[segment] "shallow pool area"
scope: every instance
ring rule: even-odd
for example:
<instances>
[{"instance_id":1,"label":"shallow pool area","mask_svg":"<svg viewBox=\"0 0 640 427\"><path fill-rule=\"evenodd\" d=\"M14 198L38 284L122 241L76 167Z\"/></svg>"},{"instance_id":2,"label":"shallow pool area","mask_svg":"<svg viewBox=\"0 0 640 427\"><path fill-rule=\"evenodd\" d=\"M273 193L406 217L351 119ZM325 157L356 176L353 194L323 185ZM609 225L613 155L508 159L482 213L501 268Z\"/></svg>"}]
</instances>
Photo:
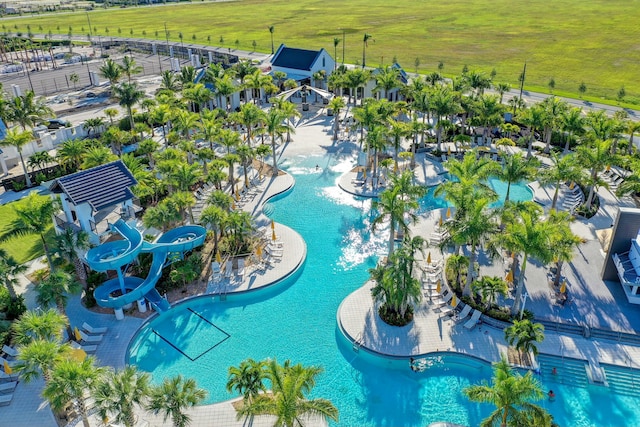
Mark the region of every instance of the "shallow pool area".
<instances>
[{"instance_id":1,"label":"shallow pool area","mask_svg":"<svg viewBox=\"0 0 640 427\"><path fill-rule=\"evenodd\" d=\"M283 166L295 177L296 185L288 195L268 203L267 210L273 219L294 229L303 237L307 245L307 260L294 275L275 285L243 294L229 294L224 302L213 296L202 296L184 302L146 323L134 337L129 348L127 362L151 373L156 384L166 377L180 374L197 379L199 386L208 390L208 404L237 396L226 391L228 368L250 357L257 360L271 358L324 367L312 396L330 399L340 412L339 426L423 426L436 421L446 421L467 425L478 425L494 407L469 402L460 391L466 386L490 379L492 371L489 364L469 357L452 354L434 354L428 369L419 373L411 371L408 360L391 359L370 354L363 350L356 352L337 329L336 312L345 297L364 284L378 257L386 252L387 236L385 230L371 233L371 224L376 214L371 209L371 200L355 197L339 189L336 184L337 179L352 168L352 160L333 157L301 157L288 159ZM580 388L551 382L542 386L556 391L557 401L539 403L550 411L560 426L609 426L640 425L640 415L635 410L640 404L640 398L611 393L609 389L589 386Z\"/></svg>"}]
</instances>

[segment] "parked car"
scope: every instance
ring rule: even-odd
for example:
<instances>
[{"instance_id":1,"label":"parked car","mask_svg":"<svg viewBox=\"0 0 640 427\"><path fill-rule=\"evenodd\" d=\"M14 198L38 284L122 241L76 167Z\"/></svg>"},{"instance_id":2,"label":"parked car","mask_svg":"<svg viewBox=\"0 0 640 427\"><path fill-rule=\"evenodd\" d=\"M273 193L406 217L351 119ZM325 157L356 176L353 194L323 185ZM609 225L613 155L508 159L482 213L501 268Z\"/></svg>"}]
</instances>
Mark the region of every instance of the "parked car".
<instances>
[{"instance_id":1,"label":"parked car","mask_svg":"<svg viewBox=\"0 0 640 427\"><path fill-rule=\"evenodd\" d=\"M70 123L64 120L60 119L47 119L46 124L48 129L59 129L63 127L69 127Z\"/></svg>"}]
</instances>

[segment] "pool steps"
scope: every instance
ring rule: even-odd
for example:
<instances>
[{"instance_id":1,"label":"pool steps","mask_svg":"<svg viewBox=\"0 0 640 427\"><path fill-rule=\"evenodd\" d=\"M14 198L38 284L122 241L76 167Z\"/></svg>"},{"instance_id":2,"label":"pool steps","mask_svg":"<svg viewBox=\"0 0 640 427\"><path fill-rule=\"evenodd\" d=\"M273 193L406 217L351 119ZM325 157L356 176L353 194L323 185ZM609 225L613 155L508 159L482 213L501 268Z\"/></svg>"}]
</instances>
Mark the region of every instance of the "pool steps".
<instances>
[{"instance_id":1,"label":"pool steps","mask_svg":"<svg viewBox=\"0 0 640 427\"><path fill-rule=\"evenodd\" d=\"M604 371L610 388L616 393L637 396L640 392L640 369L618 366L614 365L602 364L602 368Z\"/></svg>"},{"instance_id":2,"label":"pool steps","mask_svg":"<svg viewBox=\"0 0 640 427\"><path fill-rule=\"evenodd\" d=\"M589 379L586 368L587 363L585 360L575 359L544 354L538 354L538 360L540 367L540 372L545 381L550 381L562 384L581 387L586 387L589 383ZM556 368L556 374L553 374L553 368Z\"/></svg>"}]
</instances>

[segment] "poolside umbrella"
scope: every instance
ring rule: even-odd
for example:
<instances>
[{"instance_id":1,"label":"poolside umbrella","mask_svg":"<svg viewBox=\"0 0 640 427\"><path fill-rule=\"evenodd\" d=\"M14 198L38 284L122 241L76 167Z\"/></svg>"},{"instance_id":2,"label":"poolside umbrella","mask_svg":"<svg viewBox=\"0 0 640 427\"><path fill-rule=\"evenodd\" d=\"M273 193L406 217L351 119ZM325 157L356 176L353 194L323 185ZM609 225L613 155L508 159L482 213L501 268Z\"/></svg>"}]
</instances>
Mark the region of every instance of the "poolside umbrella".
<instances>
[{"instance_id":1,"label":"poolside umbrella","mask_svg":"<svg viewBox=\"0 0 640 427\"><path fill-rule=\"evenodd\" d=\"M218 250L216 253L216 263L217 261L220 265L222 261L221 258L220 253Z\"/></svg>"},{"instance_id":2,"label":"poolside umbrella","mask_svg":"<svg viewBox=\"0 0 640 427\"><path fill-rule=\"evenodd\" d=\"M451 216L451 209L452 208L448 207L446 213L446 218L450 218Z\"/></svg>"},{"instance_id":3,"label":"poolside umbrella","mask_svg":"<svg viewBox=\"0 0 640 427\"><path fill-rule=\"evenodd\" d=\"M443 224L443 220L442 216L440 216L439 221L439 226L442 226Z\"/></svg>"},{"instance_id":4,"label":"poolside umbrella","mask_svg":"<svg viewBox=\"0 0 640 427\"><path fill-rule=\"evenodd\" d=\"M363 170L363 179L366 180L367 176L366 169L365 167Z\"/></svg>"},{"instance_id":5,"label":"poolside umbrella","mask_svg":"<svg viewBox=\"0 0 640 427\"><path fill-rule=\"evenodd\" d=\"M512 283L513 281L513 271L511 270L509 270L507 274L505 279L507 282Z\"/></svg>"},{"instance_id":6,"label":"poolside umbrella","mask_svg":"<svg viewBox=\"0 0 640 427\"><path fill-rule=\"evenodd\" d=\"M452 296L451 305L452 307L456 307L458 302L457 303L457 298L455 294Z\"/></svg>"},{"instance_id":7,"label":"poolside umbrella","mask_svg":"<svg viewBox=\"0 0 640 427\"><path fill-rule=\"evenodd\" d=\"M566 281L567 280L563 281L561 286L560 289L560 293L563 293L563 295L566 291L567 283L566 285Z\"/></svg>"},{"instance_id":8,"label":"poolside umbrella","mask_svg":"<svg viewBox=\"0 0 640 427\"><path fill-rule=\"evenodd\" d=\"M75 327L73 333L74 331L74 334L76 341L81 341L82 339L80 332L77 327Z\"/></svg>"},{"instance_id":9,"label":"poolside umbrella","mask_svg":"<svg viewBox=\"0 0 640 427\"><path fill-rule=\"evenodd\" d=\"M573 180L570 184L569 188L570 188L572 191L575 185L575 183Z\"/></svg>"},{"instance_id":10,"label":"poolside umbrella","mask_svg":"<svg viewBox=\"0 0 640 427\"><path fill-rule=\"evenodd\" d=\"M436 292L437 291L439 294L441 291L441 283L440 278L437 282Z\"/></svg>"},{"instance_id":11,"label":"poolside umbrella","mask_svg":"<svg viewBox=\"0 0 640 427\"><path fill-rule=\"evenodd\" d=\"M4 370L5 374L10 375L14 372L13 371L12 368L11 368L6 360L4 362Z\"/></svg>"},{"instance_id":12,"label":"poolside umbrella","mask_svg":"<svg viewBox=\"0 0 640 427\"><path fill-rule=\"evenodd\" d=\"M271 223L271 229L274 230L275 228L275 224L272 218Z\"/></svg>"},{"instance_id":13,"label":"poolside umbrella","mask_svg":"<svg viewBox=\"0 0 640 427\"><path fill-rule=\"evenodd\" d=\"M239 193L236 186L235 188L234 186L234 197L237 202L239 199Z\"/></svg>"},{"instance_id":14,"label":"poolside umbrella","mask_svg":"<svg viewBox=\"0 0 640 427\"><path fill-rule=\"evenodd\" d=\"M431 264L431 252L429 251L427 259L427 264Z\"/></svg>"},{"instance_id":15,"label":"poolside umbrella","mask_svg":"<svg viewBox=\"0 0 640 427\"><path fill-rule=\"evenodd\" d=\"M448 150L448 155L451 155L451 148L449 145Z\"/></svg>"},{"instance_id":16,"label":"poolside umbrella","mask_svg":"<svg viewBox=\"0 0 640 427\"><path fill-rule=\"evenodd\" d=\"M235 201L232 201L232 205L231 206L232 210L235 210L236 208L236 206Z\"/></svg>"},{"instance_id":17,"label":"poolside umbrella","mask_svg":"<svg viewBox=\"0 0 640 427\"><path fill-rule=\"evenodd\" d=\"M606 167L606 171L610 171L611 167L611 165L607 165Z\"/></svg>"},{"instance_id":18,"label":"poolside umbrella","mask_svg":"<svg viewBox=\"0 0 640 427\"><path fill-rule=\"evenodd\" d=\"M84 351L85 350L72 348L69 353L69 357L70 359L78 362L82 362L87 357L87 353Z\"/></svg>"},{"instance_id":19,"label":"poolside umbrella","mask_svg":"<svg viewBox=\"0 0 640 427\"><path fill-rule=\"evenodd\" d=\"M259 244L256 249L256 256L259 258L263 257L262 256L262 248Z\"/></svg>"},{"instance_id":20,"label":"poolside umbrella","mask_svg":"<svg viewBox=\"0 0 640 427\"><path fill-rule=\"evenodd\" d=\"M274 229L272 232L272 240L275 241L277 240L277 237Z\"/></svg>"}]
</instances>

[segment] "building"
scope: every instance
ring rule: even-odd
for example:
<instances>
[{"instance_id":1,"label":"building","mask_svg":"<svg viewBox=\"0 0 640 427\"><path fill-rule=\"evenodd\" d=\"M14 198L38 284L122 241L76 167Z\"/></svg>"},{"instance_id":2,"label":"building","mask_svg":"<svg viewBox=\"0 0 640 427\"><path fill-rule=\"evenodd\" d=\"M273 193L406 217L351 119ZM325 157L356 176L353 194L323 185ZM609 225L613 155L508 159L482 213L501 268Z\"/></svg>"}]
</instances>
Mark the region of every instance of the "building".
<instances>
[{"instance_id":1,"label":"building","mask_svg":"<svg viewBox=\"0 0 640 427\"><path fill-rule=\"evenodd\" d=\"M54 215L54 225L58 233L64 229L70 227L76 230L84 230L89 234L90 242L94 244L99 244L102 236L106 236L109 231L109 224L114 223L121 218L126 220L135 218L135 213L142 209L134 202L134 196L130 188L138 183L121 160L85 170L56 179L50 187L50 191L60 200L62 211Z\"/></svg>"},{"instance_id":2,"label":"building","mask_svg":"<svg viewBox=\"0 0 640 427\"><path fill-rule=\"evenodd\" d=\"M280 44L271 61L271 74L277 71L285 72L288 79L292 79L301 84L306 83L312 83L312 76L319 71L324 71L327 78L335 68L335 61L325 49L315 50L310 50L286 47L284 44Z\"/></svg>"},{"instance_id":3,"label":"building","mask_svg":"<svg viewBox=\"0 0 640 427\"><path fill-rule=\"evenodd\" d=\"M612 230L609 246L602 273L603 280L608 281L618 281L620 284L629 303L636 304L640 304L640 209L621 207Z\"/></svg>"}]
</instances>

